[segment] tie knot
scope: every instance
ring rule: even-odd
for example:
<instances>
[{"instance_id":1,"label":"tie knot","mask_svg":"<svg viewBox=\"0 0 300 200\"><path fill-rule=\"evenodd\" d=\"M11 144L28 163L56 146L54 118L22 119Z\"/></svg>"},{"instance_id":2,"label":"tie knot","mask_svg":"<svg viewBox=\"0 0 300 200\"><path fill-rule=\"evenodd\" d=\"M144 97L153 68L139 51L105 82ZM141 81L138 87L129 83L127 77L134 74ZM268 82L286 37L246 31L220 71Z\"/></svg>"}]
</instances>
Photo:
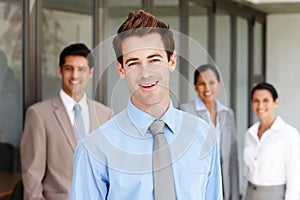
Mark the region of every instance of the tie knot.
<instances>
[{"instance_id":1,"label":"tie knot","mask_svg":"<svg viewBox=\"0 0 300 200\"><path fill-rule=\"evenodd\" d=\"M149 128L149 129L152 133L154 136L158 134L163 134L164 132L165 122L161 120L156 120L154 121L153 121Z\"/></svg>"},{"instance_id":2,"label":"tie knot","mask_svg":"<svg viewBox=\"0 0 300 200\"><path fill-rule=\"evenodd\" d=\"M76 103L73 108L75 112L81 111L81 106L77 103Z\"/></svg>"}]
</instances>

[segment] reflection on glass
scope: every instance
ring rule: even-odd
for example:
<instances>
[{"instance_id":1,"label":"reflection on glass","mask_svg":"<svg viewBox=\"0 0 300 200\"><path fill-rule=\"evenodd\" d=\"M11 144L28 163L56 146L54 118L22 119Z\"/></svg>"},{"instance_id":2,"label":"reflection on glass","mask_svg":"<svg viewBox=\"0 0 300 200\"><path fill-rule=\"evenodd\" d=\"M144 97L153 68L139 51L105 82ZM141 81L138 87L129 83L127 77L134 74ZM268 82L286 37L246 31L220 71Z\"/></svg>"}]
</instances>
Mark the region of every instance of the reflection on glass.
<instances>
[{"instance_id":1,"label":"reflection on glass","mask_svg":"<svg viewBox=\"0 0 300 200\"><path fill-rule=\"evenodd\" d=\"M10 146L4 143L12 145L12 149L14 149L18 152L22 131L22 109L22 92L21 88L22 78L22 0L18 1L13 1L13 3L8 3L0 2L0 79L0 146L1 151L5 150L3 146ZM2 159L6 156L8 156L6 162L12 161L10 167L2 170L3 165L0 167L0 171L12 171L18 169L19 158L18 153L7 155L6 153L0 152L0 159Z\"/></svg>"},{"instance_id":2,"label":"reflection on glass","mask_svg":"<svg viewBox=\"0 0 300 200\"><path fill-rule=\"evenodd\" d=\"M85 43L90 49L92 46L92 0L76 2L78 5L74 6L70 0L66 0L62 1L58 4L53 3L52 0L45 0L43 3L44 6L42 16L43 14L42 28L43 26L42 43L42 83L43 87L42 92L42 98L45 99L57 94L61 86L61 80L58 66L59 54L64 47L72 43L78 42ZM92 81L90 81L87 90L88 96L91 97L93 89L92 86Z\"/></svg>"},{"instance_id":3,"label":"reflection on glass","mask_svg":"<svg viewBox=\"0 0 300 200\"><path fill-rule=\"evenodd\" d=\"M0 96L1 115L0 124L0 140L2 141L11 143L15 146L19 145L22 124L21 123L22 116L21 97L22 70L22 19L22 7L21 3L4 3L0 2L0 22L1 26L0 33Z\"/></svg>"}]
</instances>

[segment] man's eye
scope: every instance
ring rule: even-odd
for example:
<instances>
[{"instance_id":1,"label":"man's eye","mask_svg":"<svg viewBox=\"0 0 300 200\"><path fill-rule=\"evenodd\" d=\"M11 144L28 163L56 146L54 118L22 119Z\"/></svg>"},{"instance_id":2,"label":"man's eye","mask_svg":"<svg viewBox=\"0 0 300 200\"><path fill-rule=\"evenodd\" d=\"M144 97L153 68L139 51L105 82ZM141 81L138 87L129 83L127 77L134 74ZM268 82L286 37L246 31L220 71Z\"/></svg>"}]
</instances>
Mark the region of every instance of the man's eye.
<instances>
[{"instance_id":1,"label":"man's eye","mask_svg":"<svg viewBox=\"0 0 300 200\"><path fill-rule=\"evenodd\" d=\"M153 59L152 58L151 63L156 63L160 62L160 59Z\"/></svg>"},{"instance_id":2,"label":"man's eye","mask_svg":"<svg viewBox=\"0 0 300 200\"><path fill-rule=\"evenodd\" d=\"M139 64L136 62L131 62L127 64L129 65L127 66L135 66Z\"/></svg>"},{"instance_id":3,"label":"man's eye","mask_svg":"<svg viewBox=\"0 0 300 200\"><path fill-rule=\"evenodd\" d=\"M205 86L207 84L205 82L201 82L197 84L200 86Z\"/></svg>"},{"instance_id":4,"label":"man's eye","mask_svg":"<svg viewBox=\"0 0 300 200\"><path fill-rule=\"evenodd\" d=\"M87 68L86 67L82 67L78 69L83 72L87 71Z\"/></svg>"}]
</instances>

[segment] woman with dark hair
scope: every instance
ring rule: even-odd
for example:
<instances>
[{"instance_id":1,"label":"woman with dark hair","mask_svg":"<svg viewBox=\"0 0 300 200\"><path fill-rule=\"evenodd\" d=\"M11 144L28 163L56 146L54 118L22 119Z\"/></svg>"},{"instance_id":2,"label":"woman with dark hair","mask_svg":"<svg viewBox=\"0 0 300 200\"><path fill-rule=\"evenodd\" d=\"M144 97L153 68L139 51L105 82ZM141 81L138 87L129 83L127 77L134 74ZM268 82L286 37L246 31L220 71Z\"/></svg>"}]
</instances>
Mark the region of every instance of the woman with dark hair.
<instances>
[{"instance_id":1,"label":"woman with dark hair","mask_svg":"<svg viewBox=\"0 0 300 200\"><path fill-rule=\"evenodd\" d=\"M247 182L246 187L245 200L264 200L268 199L277 200L299 200L300 196L300 139L298 131L293 127L283 121L281 117L275 117L275 110L279 103L279 98L276 90L270 83L259 83L252 89L251 96L251 102L253 111L259 120L259 121L249 128L246 133L244 143L244 175Z\"/></svg>"},{"instance_id":2,"label":"woman with dark hair","mask_svg":"<svg viewBox=\"0 0 300 200\"><path fill-rule=\"evenodd\" d=\"M223 187L223 200L239 200L239 182L237 144L235 122L233 111L229 108L223 105L216 99L221 85L221 80L220 75L216 67L211 64L204 64L197 68L194 73L194 86L197 93L198 94L195 100L185 103L180 106L181 110L185 111L198 116L210 124L213 128L217 136L221 135L219 139L220 158Z\"/></svg>"}]
</instances>

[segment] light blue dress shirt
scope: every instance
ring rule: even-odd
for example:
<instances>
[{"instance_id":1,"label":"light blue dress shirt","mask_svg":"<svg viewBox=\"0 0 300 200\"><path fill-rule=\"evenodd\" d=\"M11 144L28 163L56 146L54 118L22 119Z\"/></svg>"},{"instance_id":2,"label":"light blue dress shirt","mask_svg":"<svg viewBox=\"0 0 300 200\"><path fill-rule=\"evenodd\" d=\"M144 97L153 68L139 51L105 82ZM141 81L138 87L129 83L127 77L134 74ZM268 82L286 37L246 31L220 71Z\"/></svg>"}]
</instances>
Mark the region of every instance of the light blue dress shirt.
<instances>
[{"instance_id":1,"label":"light blue dress shirt","mask_svg":"<svg viewBox=\"0 0 300 200\"><path fill-rule=\"evenodd\" d=\"M153 186L152 165L153 137L148 128L155 118L140 110L130 102L128 107L78 143L74 159L74 167L71 190L71 200L78 200L95 199L100 200L104 199L115 200L154 200ZM217 200L222 199L221 178L219 159L219 152L216 138L212 137L214 134L209 133L210 129L208 124L199 118L185 112L175 109L171 102L169 107L165 114L161 118L166 124L164 132L168 143L172 161L172 167L175 184L176 196L178 200Z\"/></svg>"}]
</instances>

